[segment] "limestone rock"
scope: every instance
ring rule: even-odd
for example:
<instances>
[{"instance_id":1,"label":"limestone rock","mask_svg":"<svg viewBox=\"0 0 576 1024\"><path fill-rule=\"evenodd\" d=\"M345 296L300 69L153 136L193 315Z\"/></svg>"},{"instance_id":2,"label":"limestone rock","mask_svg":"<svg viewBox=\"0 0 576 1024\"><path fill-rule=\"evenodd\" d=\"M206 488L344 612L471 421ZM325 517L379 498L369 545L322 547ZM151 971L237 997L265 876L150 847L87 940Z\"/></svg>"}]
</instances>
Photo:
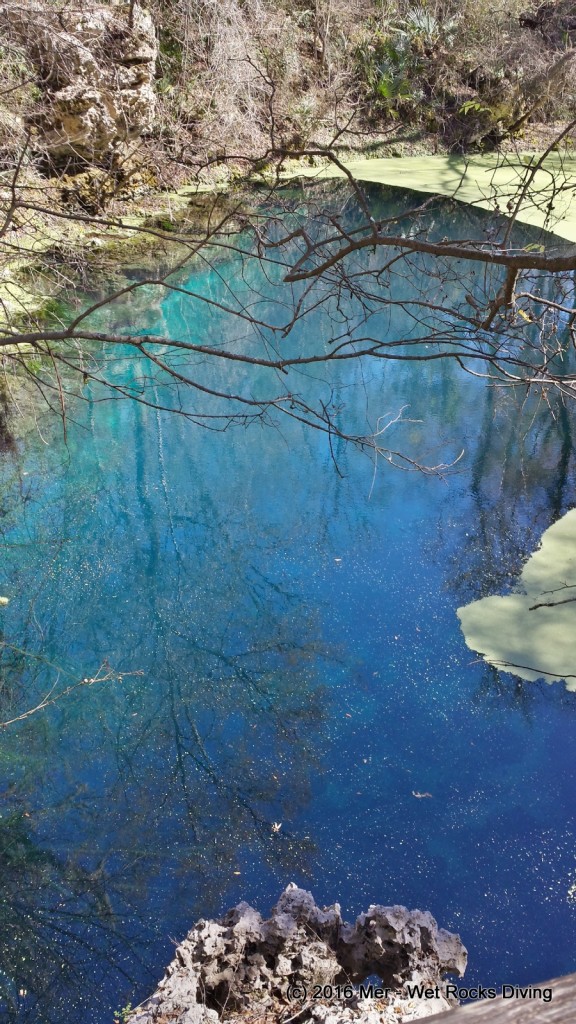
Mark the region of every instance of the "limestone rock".
<instances>
[{"instance_id":1,"label":"limestone rock","mask_svg":"<svg viewBox=\"0 0 576 1024\"><path fill-rule=\"evenodd\" d=\"M158 47L154 26L150 15L141 7L135 5L132 25L128 25L128 6L124 4L112 7L96 4L84 10L73 9L50 13L46 6L33 2L21 5L0 4L0 30L26 48L40 72L45 90L44 102L32 119L39 141L53 164L72 168L87 164L113 167L126 157L131 142L152 129L156 106L153 84Z\"/></svg>"},{"instance_id":2,"label":"limestone rock","mask_svg":"<svg viewBox=\"0 0 576 1024\"><path fill-rule=\"evenodd\" d=\"M439 928L431 914L419 910L409 911L403 906L390 907L371 906L367 912L360 915L353 928L344 927L338 947L338 955L341 964L352 981L360 981L373 974L378 974L385 986L394 986L412 978L415 971L427 973L432 977L450 972L463 976L468 956L458 936Z\"/></svg>"},{"instance_id":3,"label":"limestone rock","mask_svg":"<svg viewBox=\"0 0 576 1024\"><path fill-rule=\"evenodd\" d=\"M344 986L376 975L391 992L385 1005L351 995L349 1002L312 1003L304 1016L321 1024L379 1024L383 1021L406 1022L452 1006L441 993L435 1000L419 999L405 989L411 983L435 988L447 972L463 975L468 955L458 936L439 929L430 913L399 907L371 906L352 926L342 921L339 904L319 909L311 894L292 884L283 892L268 921L244 902L216 921L200 920L176 950L176 955L155 993L130 1016L131 1024L212 1024L223 1018L240 1021L242 1015L257 1008L263 1013L288 1009L289 987L296 985L311 996L314 986Z\"/></svg>"}]
</instances>

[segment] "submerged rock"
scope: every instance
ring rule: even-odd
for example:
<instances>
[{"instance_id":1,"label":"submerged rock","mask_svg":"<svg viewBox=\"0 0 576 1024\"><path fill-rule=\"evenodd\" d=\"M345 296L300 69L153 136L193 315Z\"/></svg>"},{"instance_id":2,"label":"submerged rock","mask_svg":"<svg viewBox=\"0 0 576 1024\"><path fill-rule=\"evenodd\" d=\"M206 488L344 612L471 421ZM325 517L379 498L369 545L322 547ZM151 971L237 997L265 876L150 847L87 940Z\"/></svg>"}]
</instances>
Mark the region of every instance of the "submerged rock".
<instances>
[{"instance_id":1,"label":"submerged rock","mask_svg":"<svg viewBox=\"0 0 576 1024\"><path fill-rule=\"evenodd\" d=\"M324 1023L353 1021L368 1024L414 1020L453 1007L440 988L443 976L448 972L463 976L468 955L458 936L441 929L429 913L400 907L372 906L351 925L342 920L339 904L324 909L317 906L311 894L291 884L285 889L267 921L247 903L241 903L218 920L200 920L176 950L176 955L155 992L129 1017L131 1024L206 1024L255 1016L264 1021L286 1020L297 1013L299 1022L308 1019ZM368 979L388 991L366 998L354 987ZM414 985L429 989L429 996L414 994Z\"/></svg>"}]
</instances>

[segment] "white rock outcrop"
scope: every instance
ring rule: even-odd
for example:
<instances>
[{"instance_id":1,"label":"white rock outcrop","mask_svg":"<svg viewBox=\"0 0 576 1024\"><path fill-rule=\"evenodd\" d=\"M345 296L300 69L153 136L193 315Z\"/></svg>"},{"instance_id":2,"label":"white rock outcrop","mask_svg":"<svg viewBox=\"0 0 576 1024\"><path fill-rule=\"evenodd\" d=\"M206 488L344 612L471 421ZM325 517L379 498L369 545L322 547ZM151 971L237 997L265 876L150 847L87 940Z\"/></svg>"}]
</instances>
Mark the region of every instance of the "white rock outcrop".
<instances>
[{"instance_id":1,"label":"white rock outcrop","mask_svg":"<svg viewBox=\"0 0 576 1024\"><path fill-rule=\"evenodd\" d=\"M419 998L408 986L421 985L434 991L446 973L464 974L468 955L458 936L439 928L430 913L399 907L372 906L351 925L342 921L339 904L321 910L310 893L290 884L283 893L267 921L247 903L241 903L219 920L200 920L176 950L176 954L157 990L130 1016L130 1024L214 1024L222 1019L238 1021L257 1009L260 1016L284 1014L292 1006L300 1021L313 1020L321 1024L403 1022L417 1019L452 1008L453 1003L438 990L436 995ZM359 998L353 986L376 976L388 993L384 998ZM317 986L340 987L337 998L313 998Z\"/></svg>"},{"instance_id":2,"label":"white rock outcrop","mask_svg":"<svg viewBox=\"0 0 576 1024\"><path fill-rule=\"evenodd\" d=\"M121 4L112 7L89 3L81 10L75 5L50 12L46 5L31 3L0 4L0 32L25 48L38 70L44 97L31 122L36 133L38 146L46 153L51 163L76 168L89 164L112 167L126 157L131 142L152 129L157 105L153 85L158 48L154 24L149 13L136 4L129 24L129 5Z\"/></svg>"}]
</instances>

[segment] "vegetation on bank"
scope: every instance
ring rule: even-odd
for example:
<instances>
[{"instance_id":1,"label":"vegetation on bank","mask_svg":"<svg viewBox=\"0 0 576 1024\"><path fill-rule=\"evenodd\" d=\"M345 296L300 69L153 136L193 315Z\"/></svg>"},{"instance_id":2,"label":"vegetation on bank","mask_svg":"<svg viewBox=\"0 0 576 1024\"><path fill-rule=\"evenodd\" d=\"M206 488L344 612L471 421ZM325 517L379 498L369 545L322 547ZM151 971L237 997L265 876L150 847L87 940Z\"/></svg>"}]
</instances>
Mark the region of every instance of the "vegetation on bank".
<instances>
[{"instance_id":1,"label":"vegetation on bank","mask_svg":"<svg viewBox=\"0 0 576 1024\"><path fill-rule=\"evenodd\" d=\"M312 139L327 143L341 132L340 142L359 145L381 135L397 148L403 144L461 151L470 147L493 148L509 134L530 133L530 121L570 120L576 108L576 78L570 61L561 62L576 40L576 17L571 3L516 0L496 5L488 0L325 0L229 0L224 4L211 0L198 5L187 0L151 1L151 11L158 27L160 46L157 91L162 100L157 139L172 157L202 156L210 160L234 151L257 156L273 142L291 150L306 147Z\"/></svg>"},{"instance_id":2,"label":"vegetation on bank","mask_svg":"<svg viewBox=\"0 0 576 1024\"><path fill-rule=\"evenodd\" d=\"M529 0L514 0L498 6L483 0L360 0L297 0L296 4L281 0L208 0L200 5L189 0L151 0L150 9L159 40L155 87L158 105L153 128L132 150L132 159L115 169L128 195L157 182L165 185L188 179L201 166L235 158L262 159L270 149L296 151L315 143L337 143L348 148L385 147L379 154L421 151L461 151L493 149L509 136L522 136L527 145L540 140L532 125L570 120L576 110L576 74L571 56L576 37L576 16L567 0L542 4ZM9 171L26 150L26 164L42 163L41 142L29 128L38 121L55 84L35 60L34 47L26 46L0 23L0 77L4 84L0 101L0 166ZM102 204L116 193L114 184L88 168L88 177L78 183L62 181L63 196L72 202L93 192ZM60 6L57 0L30 0L35 12L52 16ZM88 6L111 9L128 22L134 4L101 3ZM66 167L53 165L48 171L64 174Z\"/></svg>"}]
</instances>

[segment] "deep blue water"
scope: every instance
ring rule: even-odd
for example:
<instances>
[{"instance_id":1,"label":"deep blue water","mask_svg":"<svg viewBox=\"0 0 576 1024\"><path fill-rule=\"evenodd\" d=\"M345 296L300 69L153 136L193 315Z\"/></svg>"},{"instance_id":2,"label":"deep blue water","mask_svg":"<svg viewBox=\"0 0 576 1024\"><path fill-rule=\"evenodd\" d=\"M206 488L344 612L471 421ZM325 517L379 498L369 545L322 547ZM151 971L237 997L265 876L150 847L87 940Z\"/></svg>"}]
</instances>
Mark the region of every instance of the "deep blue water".
<instances>
[{"instance_id":1,"label":"deep blue water","mask_svg":"<svg viewBox=\"0 0 576 1024\"><path fill-rule=\"evenodd\" d=\"M395 448L448 461L464 449L459 465L441 478L403 472L339 442L288 419L215 433L178 416L88 389L71 414L65 439L58 423L44 422L4 464L1 593L11 598L2 615L1 719L21 713L50 689L93 675L105 661L125 678L87 686L0 733L0 923L4 987L23 1020L110 1024L112 1009L139 1001L157 983L177 941L199 916L216 915L243 898L266 913L289 880L304 885L322 903L340 902L348 919L375 902L430 909L441 925L460 933L470 953L466 984L529 984L576 969L576 904L568 894L576 879L576 696L560 684L526 683L484 665L465 645L455 613L460 603L509 587L546 526L575 503L573 413L490 388L448 363L341 367L331 380L354 423L410 407L388 436ZM248 328L178 294L162 296L150 290L130 307L131 323L146 329L246 340ZM195 291L218 298L238 276L238 261L223 261L216 272L198 266L188 281ZM115 381L135 380L140 372L136 355L119 349L109 369ZM321 309L301 326L298 345L328 329ZM246 295L257 289L252 266L244 272ZM261 285L262 301L270 313L273 285ZM323 385L310 377L297 383L306 394ZM258 375L240 386L256 390L267 383ZM128 316L126 303L113 312L117 323ZM450 207L451 230L458 231L458 217Z\"/></svg>"}]
</instances>

